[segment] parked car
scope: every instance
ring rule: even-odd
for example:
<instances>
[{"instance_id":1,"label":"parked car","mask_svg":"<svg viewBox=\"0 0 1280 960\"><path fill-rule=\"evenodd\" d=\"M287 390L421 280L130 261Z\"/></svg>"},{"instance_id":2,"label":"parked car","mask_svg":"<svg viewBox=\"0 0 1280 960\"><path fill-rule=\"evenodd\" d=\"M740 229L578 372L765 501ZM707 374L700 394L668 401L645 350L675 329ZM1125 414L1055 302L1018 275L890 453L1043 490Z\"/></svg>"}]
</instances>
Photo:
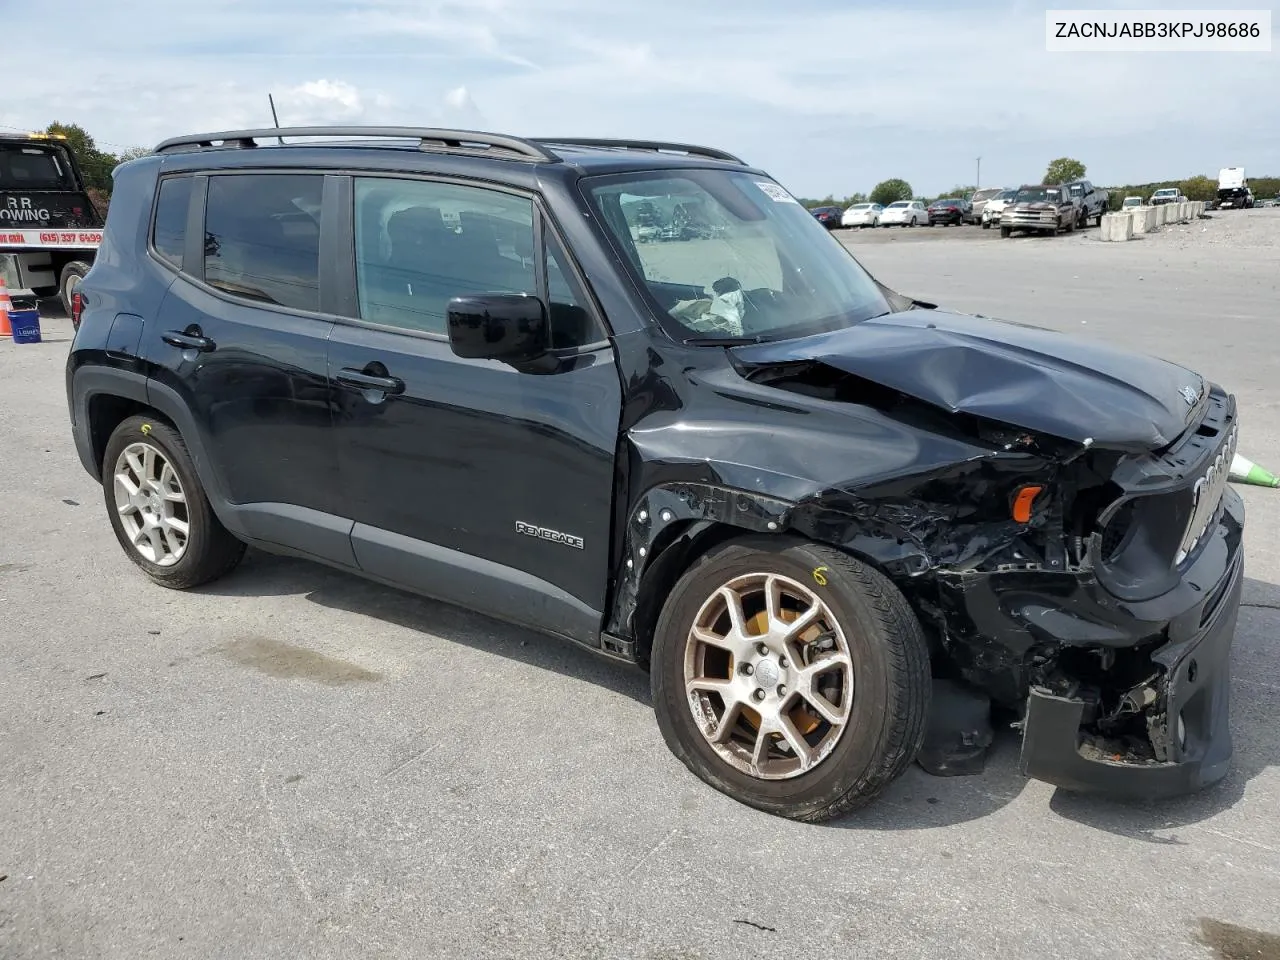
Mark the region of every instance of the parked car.
<instances>
[{"instance_id":1,"label":"parked car","mask_svg":"<svg viewBox=\"0 0 1280 960\"><path fill-rule=\"evenodd\" d=\"M879 225L883 208L880 204L870 203L859 203L851 206L844 211L841 218L841 225L846 228L859 227L875 227Z\"/></svg>"},{"instance_id":2,"label":"parked car","mask_svg":"<svg viewBox=\"0 0 1280 960\"><path fill-rule=\"evenodd\" d=\"M1070 196L1064 185L1040 185L1021 186L1011 203L1002 212L1000 228L1002 238L1009 238L1017 230L1055 234L1062 230L1074 231L1079 219L1079 205Z\"/></svg>"},{"instance_id":3,"label":"parked car","mask_svg":"<svg viewBox=\"0 0 1280 960\"><path fill-rule=\"evenodd\" d=\"M842 212L839 207L831 206L821 206L812 208L811 212L815 219L830 230L840 228L842 216Z\"/></svg>"},{"instance_id":4,"label":"parked car","mask_svg":"<svg viewBox=\"0 0 1280 960\"><path fill-rule=\"evenodd\" d=\"M1242 586L1242 498L1226 484L1238 432L1236 399L1189 369L1092 340L938 309L881 285L770 175L716 149L639 141L543 141L433 129L339 127L246 130L178 137L117 168L101 254L82 284L65 374L73 440L84 468L102 485L105 515L126 557L161 587L188 589L228 575L252 543L561 637L647 670L659 729L676 756L698 777L737 800L777 815L820 821L866 803L912 763L949 772L982 757L992 700L1018 717L1023 772L1068 788L1151 798L1199 789L1228 772L1230 653ZM642 243L631 233L640 203L697 210L718 230L714 257L701 237ZM449 673L467 654L432 666L440 710L462 703Z\"/></svg>"},{"instance_id":5,"label":"parked car","mask_svg":"<svg viewBox=\"0 0 1280 960\"><path fill-rule=\"evenodd\" d=\"M1143 197L1139 196L1128 196L1123 199L1122 204L1122 209L1126 209L1136 207L1140 207L1145 205L1145 201Z\"/></svg>"},{"instance_id":6,"label":"parked car","mask_svg":"<svg viewBox=\"0 0 1280 960\"><path fill-rule=\"evenodd\" d=\"M1093 219L1095 226L1100 226L1102 216L1108 209L1110 196L1108 191L1095 187L1090 181L1082 179L1065 184L1069 195L1077 207L1077 226L1083 228L1088 226L1088 221Z\"/></svg>"},{"instance_id":7,"label":"parked car","mask_svg":"<svg viewBox=\"0 0 1280 960\"><path fill-rule=\"evenodd\" d=\"M887 227L893 225L908 227L914 227L921 224L927 224L929 220L927 210L923 201L913 200L909 201L895 201L883 209L880 216L881 225Z\"/></svg>"},{"instance_id":8,"label":"parked car","mask_svg":"<svg viewBox=\"0 0 1280 960\"><path fill-rule=\"evenodd\" d=\"M968 222L977 223L981 221L983 212L989 201L999 196L1004 192L1004 188L984 188L975 191L969 199L970 204Z\"/></svg>"},{"instance_id":9,"label":"parked car","mask_svg":"<svg viewBox=\"0 0 1280 960\"><path fill-rule=\"evenodd\" d=\"M962 198L949 198L938 200L928 206L927 210L930 227L938 224L947 225L959 225L969 219L970 213L970 206L968 201Z\"/></svg>"},{"instance_id":10,"label":"parked car","mask_svg":"<svg viewBox=\"0 0 1280 960\"><path fill-rule=\"evenodd\" d=\"M988 229L993 225L998 225L1002 212L1017 194L1017 188L1003 190L995 197L989 199L984 206L980 218L982 229Z\"/></svg>"},{"instance_id":11,"label":"parked car","mask_svg":"<svg viewBox=\"0 0 1280 960\"><path fill-rule=\"evenodd\" d=\"M1186 198L1178 188L1162 188L1156 190L1153 194L1150 200L1150 205L1160 205L1177 202L1185 202Z\"/></svg>"}]
</instances>

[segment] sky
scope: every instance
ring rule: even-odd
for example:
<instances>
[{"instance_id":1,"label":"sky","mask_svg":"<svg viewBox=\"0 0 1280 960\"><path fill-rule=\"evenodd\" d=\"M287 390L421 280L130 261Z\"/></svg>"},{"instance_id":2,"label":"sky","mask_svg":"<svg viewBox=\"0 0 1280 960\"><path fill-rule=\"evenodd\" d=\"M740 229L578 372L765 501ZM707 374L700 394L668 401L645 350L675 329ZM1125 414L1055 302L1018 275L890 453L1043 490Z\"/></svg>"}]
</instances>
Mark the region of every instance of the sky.
<instances>
[{"instance_id":1,"label":"sky","mask_svg":"<svg viewBox=\"0 0 1280 960\"><path fill-rule=\"evenodd\" d=\"M801 197L847 196L889 177L903 177L923 196L975 181L980 156L982 186L1011 186L1039 179L1050 159L1078 157L1098 184L1148 183L1243 165L1251 176L1280 175L1280 41L1270 53L1050 53L1045 50L1045 9L1066 3L857 2L850 0L328 0L0 0L0 20L9 39L29 34L20 65L6 68L0 100L0 129L39 129L54 121L80 123L107 149L151 145L177 134L271 125L267 94L274 94L282 125L379 123L460 127L532 136L630 137L707 144L728 150L767 171ZM53 35L79 38L46 56L34 56ZM1201 0L1181 8L1260 7L1257 3L1214 4ZM1093 0L1088 7L1155 7Z\"/></svg>"}]
</instances>

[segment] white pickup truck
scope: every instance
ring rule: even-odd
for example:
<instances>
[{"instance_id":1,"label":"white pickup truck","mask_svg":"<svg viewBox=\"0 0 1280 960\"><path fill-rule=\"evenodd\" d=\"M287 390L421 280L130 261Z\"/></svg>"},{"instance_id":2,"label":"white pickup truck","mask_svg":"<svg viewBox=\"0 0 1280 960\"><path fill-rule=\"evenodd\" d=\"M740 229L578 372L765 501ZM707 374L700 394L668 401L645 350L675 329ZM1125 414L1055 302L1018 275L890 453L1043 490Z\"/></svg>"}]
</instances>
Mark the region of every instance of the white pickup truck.
<instances>
[{"instance_id":1,"label":"white pickup truck","mask_svg":"<svg viewBox=\"0 0 1280 960\"><path fill-rule=\"evenodd\" d=\"M1163 188L1155 190L1150 200L1152 206L1178 202L1185 202L1187 198L1183 196L1179 188Z\"/></svg>"}]
</instances>

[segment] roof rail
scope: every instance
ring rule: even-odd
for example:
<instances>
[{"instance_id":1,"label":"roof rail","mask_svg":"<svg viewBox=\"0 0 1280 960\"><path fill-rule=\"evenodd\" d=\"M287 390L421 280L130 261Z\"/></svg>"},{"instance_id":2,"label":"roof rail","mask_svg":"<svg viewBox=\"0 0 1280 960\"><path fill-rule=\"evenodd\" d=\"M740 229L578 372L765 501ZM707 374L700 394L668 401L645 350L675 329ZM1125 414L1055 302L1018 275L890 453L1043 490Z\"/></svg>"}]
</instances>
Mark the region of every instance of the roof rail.
<instances>
[{"instance_id":1,"label":"roof rail","mask_svg":"<svg viewBox=\"0 0 1280 960\"><path fill-rule=\"evenodd\" d=\"M521 138L473 131L409 127L350 126L267 128L197 134L167 139L156 147L155 153L208 149L215 147L246 149L258 147L257 140L288 137L383 138L418 140L422 151L494 156L556 163L561 158L541 145Z\"/></svg>"},{"instance_id":2,"label":"roof rail","mask_svg":"<svg viewBox=\"0 0 1280 960\"><path fill-rule=\"evenodd\" d=\"M586 138L537 137L532 139L537 142L553 146L557 145L612 148L616 149L679 153L746 165L745 161L720 149L694 145L643 140Z\"/></svg>"}]
</instances>

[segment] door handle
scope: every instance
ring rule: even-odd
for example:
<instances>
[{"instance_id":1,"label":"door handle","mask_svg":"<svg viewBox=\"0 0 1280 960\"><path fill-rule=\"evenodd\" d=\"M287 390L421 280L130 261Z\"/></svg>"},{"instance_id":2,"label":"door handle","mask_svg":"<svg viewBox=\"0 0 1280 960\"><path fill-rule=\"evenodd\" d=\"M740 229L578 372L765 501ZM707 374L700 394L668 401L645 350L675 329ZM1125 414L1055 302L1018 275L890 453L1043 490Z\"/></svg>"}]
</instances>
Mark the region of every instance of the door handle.
<instances>
[{"instance_id":1,"label":"door handle","mask_svg":"<svg viewBox=\"0 0 1280 960\"><path fill-rule=\"evenodd\" d=\"M381 391L387 394L398 395L404 392L405 386L404 382L398 378L390 376L370 374L363 371L349 368L344 368L338 371L336 379L339 383L359 389Z\"/></svg>"},{"instance_id":2,"label":"door handle","mask_svg":"<svg viewBox=\"0 0 1280 960\"><path fill-rule=\"evenodd\" d=\"M208 352L214 350L216 346L213 340L201 335L178 331L168 331L162 335L162 340L169 345L185 350L194 350L202 352Z\"/></svg>"}]
</instances>

